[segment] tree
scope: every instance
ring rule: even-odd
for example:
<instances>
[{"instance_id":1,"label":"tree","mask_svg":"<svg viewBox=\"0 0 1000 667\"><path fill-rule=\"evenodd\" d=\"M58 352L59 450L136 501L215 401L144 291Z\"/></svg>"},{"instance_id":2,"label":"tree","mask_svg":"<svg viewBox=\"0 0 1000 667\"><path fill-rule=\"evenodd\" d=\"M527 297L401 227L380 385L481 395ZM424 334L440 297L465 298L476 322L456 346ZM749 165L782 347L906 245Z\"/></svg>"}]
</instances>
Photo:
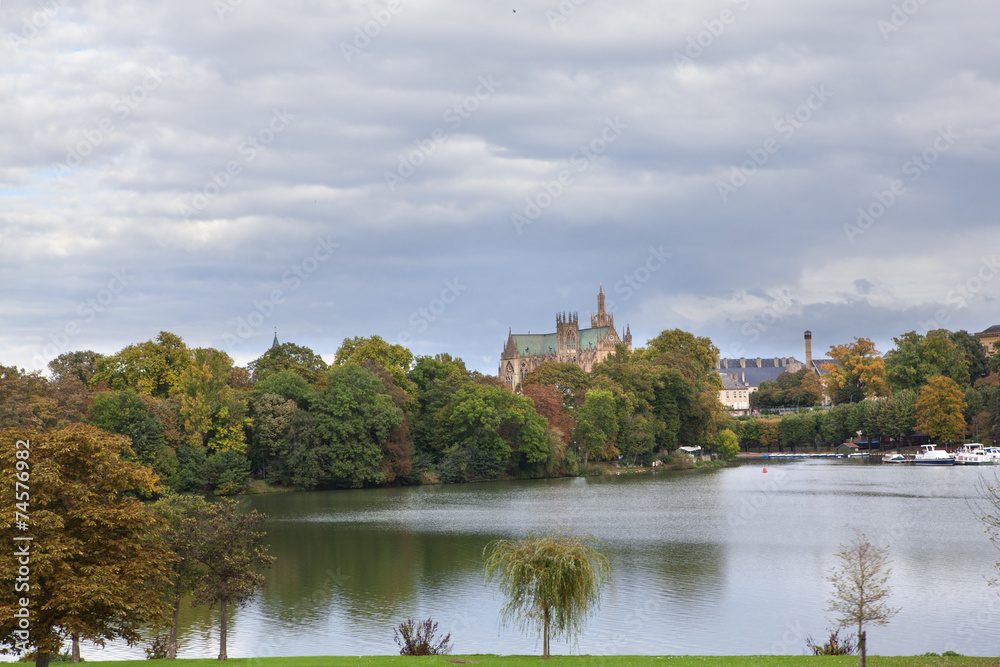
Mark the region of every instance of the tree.
<instances>
[{"instance_id":1,"label":"tree","mask_svg":"<svg viewBox=\"0 0 1000 667\"><path fill-rule=\"evenodd\" d=\"M571 535L529 535L525 538L514 540L499 540L489 543L484 550L486 582L496 581L507 600L501 611L502 623L513 625L523 630L534 629L543 636L543 659L550 658L550 635L570 640L583 629L586 618L594 613L599 606L601 589L610 575L610 564L607 558L584 540Z\"/></svg>"},{"instance_id":2,"label":"tree","mask_svg":"<svg viewBox=\"0 0 1000 667\"><path fill-rule=\"evenodd\" d=\"M89 423L108 432L126 435L131 439L131 451L137 461L153 468L158 453L165 445L161 424L134 389L129 388L121 391L109 391L98 393L89 409Z\"/></svg>"},{"instance_id":3,"label":"tree","mask_svg":"<svg viewBox=\"0 0 1000 667\"><path fill-rule=\"evenodd\" d=\"M105 355L88 350L63 353L48 363L48 367L52 373L55 380L72 376L85 384L89 383L95 372L99 360L103 359Z\"/></svg>"},{"instance_id":4,"label":"tree","mask_svg":"<svg viewBox=\"0 0 1000 667\"><path fill-rule=\"evenodd\" d=\"M113 355L95 360L93 374L90 380L92 387L103 382L111 389L119 390L131 387L140 393L156 397L166 397L176 390L181 373L191 361L192 353L179 336L168 332L160 332L156 339L128 346Z\"/></svg>"},{"instance_id":5,"label":"tree","mask_svg":"<svg viewBox=\"0 0 1000 667\"><path fill-rule=\"evenodd\" d=\"M204 518L208 513L208 503L200 496L169 495L157 501L153 508L164 522L163 534L167 548L176 556L172 566L170 586L167 590L167 599L172 609L172 614L167 649L167 657L175 660L177 651L177 635L180 607L183 597L194 592L203 573L203 569L198 559L200 545L205 538Z\"/></svg>"},{"instance_id":6,"label":"tree","mask_svg":"<svg viewBox=\"0 0 1000 667\"><path fill-rule=\"evenodd\" d=\"M969 355L952 340L952 334L943 329L935 329L922 336L913 331L893 339L897 347L885 354L885 372L886 378L895 390L913 389L918 390L930 377L944 375L952 378L963 388L969 386L970 380L969 359L974 358ZM981 351L982 347L976 340L975 344ZM963 341L963 345L967 344L961 336L956 339Z\"/></svg>"},{"instance_id":7,"label":"tree","mask_svg":"<svg viewBox=\"0 0 1000 667\"><path fill-rule=\"evenodd\" d=\"M718 434L716 442L719 454L724 460L731 460L736 458L740 451L739 440L735 432L729 429L724 429Z\"/></svg>"},{"instance_id":8,"label":"tree","mask_svg":"<svg viewBox=\"0 0 1000 667\"><path fill-rule=\"evenodd\" d=\"M403 426L404 415L385 391L382 381L375 374L359 365L353 364L331 367L326 376L326 387L313 399L313 410L318 436L328 449L329 471L333 478L357 489L367 484L380 484L387 481L386 471L382 467L385 454L384 447L391 442L395 432Z\"/></svg>"},{"instance_id":9,"label":"tree","mask_svg":"<svg viewBox=\"0 0 1000 667\"><path fill-rule=\"evenodd\" d=\"M37 649L36 665L46 666L52 654L57 654L65 638L74 635L101 645L114 637L136 642L142 625L164 617L166 610L161 593L166 588L172 556L163 544L158 517L135 496L156 491L154 473L142 465L125 460L129 444L124 436L111 435L89 425L81 424L50 432L9 429L0 433L0 464L7 473L0 476L0 497L7 507L14 508L18 481L30 488L30 506L24 501L23 513L28 515L28 532L17 531L15 522L4 522L2 532L5 543L23 548L30 563L30 591L22 594L28 602L23 604L14 592L19 558L0 558L0 580L10 583L0 601L0 641L17 650ZM30 636L18 636L16 611L26 605L30 614ZM31 536L28 544L13 538Z\"/></svg>"},{"instance_id":10,"label":"tree","mask_svg":"<svg viewBox=\"0 0 1000 667\"><path fill-rule=\"evenodd\" d=\"M373 361L383 367L391 374L396 385L412 394L413 388L412 382L407 378L407 372L411 370L414 356L410 350L399 344L390 344L377 335L369 337L357 337L345 339L335 355L334 364L339 366L350 363L360 364L365 361Z\"/></svg>"},{"instance_id":11,"label":"tree","mask_svg":"<svg viewBox=\"0 0 1000 667\"><path fill-rule=\"evenodd\" d=\"M965 429L965 422L963 414L964 404L964 394L955 381L948 377L939 376L930 378L925 386L920 391L915 406L917 428L932 438L947 441L956 441L962 439Z\"/></svg>"},{"instance_id":12,"label":"tree","mask_svg":"<svg viewBox=\"0 0 1000 667\"><path fill-rule=\"evenodd\" d=\"M827 578L834 588L833 597L829 600L827 611L838 615L836 620L840 628L857 627L859 655L859 667L866 667L866 626L871 625L885 625L899 611L886 603L892 591L887 582L891 573L888 547L875 547L862 532L855 530L853 539L846 545L842 544L836 556L840 564L831 569Z\"/></svg>"},{"instance_id":13,"label":"tree","mask_svg":"<svg viewBox=\"0 0 1000 667\"><path fill-rule=\"evenodd\" d=\"M240 513L236 501L224 499L206 505L202 514L206 533L197 551L197 558L204 570L198 581L194 599L198 604L207 603L211 606L218 604L220 608L220 647L219 660L227 660L227 645L228 605L245 606L252 600L257 591L265 585L267 579L256 570L270 565L275 559L268 555L264 540L266 534L259 530L259 525L266 517L258 512Z\"/></svg>"},{"instance_id":14,"label":"tree","mask_svg":"<svg viewBox=\"0 0 1000 667\"><path fill-rule=\"evenodd\" d=\"M584 404L576 409L577 426L574 435L578 447L583 450L585 466L590 455L599 456L604 450L607 444L615 439L617 432L617 426L614 397L611 392L596 389L592 389L586 393Z\"/></svg>"},{"instance_id":15,"label":"tree","mask_svg":"<svg viewBox=\"0 0 1000 667\"><path fill-rule=\"evenodd\" d=\"M273 346L259 358L251 362L248 366L252 381L256 383L265 380L272 374L287 371L294 373L310 384L317 383L328 367L322 358L307 347L300 346L293 343L284 343L277 346Z\"/></svg>"},{"instance_id":16,"label":"tree","mask_svg":"<svg viewBox=\"0 0 1000 667\"><path fill-rule=\"evenodd\" d=\"M885 378L885 361L870 339L856 337L854 343L830 347L829 357L834 361L821 365L827 373L825 380L827 393L835 404L861 401L865 398L889 395L889 386Z\"/></svg>"},{"instance_id":17,"label":"tree","mask_svg":"<svg viewBox=\"0 0 1000 667\"><path fill-rule=\"evenodd\" d=\"M552 385L562 393L567 408L572 408L591 386L592 381L589 375L581 368L575 364L556 362L543 362L530 372L521 382L521 388L531 385Z\"/></svg>"}]
</instances>

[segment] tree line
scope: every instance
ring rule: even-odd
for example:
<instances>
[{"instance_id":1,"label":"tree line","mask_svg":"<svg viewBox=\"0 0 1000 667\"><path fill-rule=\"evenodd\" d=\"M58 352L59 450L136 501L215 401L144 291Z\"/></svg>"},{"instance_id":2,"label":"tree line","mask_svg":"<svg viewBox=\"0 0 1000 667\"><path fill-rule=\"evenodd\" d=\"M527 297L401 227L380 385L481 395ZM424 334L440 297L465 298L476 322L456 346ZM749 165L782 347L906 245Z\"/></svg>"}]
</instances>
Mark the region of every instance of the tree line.
<instances>
[{"instance_id":1,"label":"tree line","mask_svg":"<svg viewBox=\"0 0 1000 667\"><path fill-rule=\"evenodd\" d=\"M896 346L883 356L868 338L857 338L851 343L831 347L822 384L816 374L807 369L783 374L773 382L763 382L752 398L752 406L764 415L785 409L819 406L827 396L833 408L822 413L808 413L780 418L749 419L733 426L744 446L777 447L804 445L829 446L859 435L870 441L911 444L920 438L951 442L1000 439L998 376L1000 355L988 356L976 337L968 332L939 329L922 334L911 331L893 339Z\"/></svg>"},{"instance_id":2,"label":"tree line","mask_svg":"<svg viewBox=\"0 0 1000 667\"><path fill-rule=\"evenodd\" d=\"M588 373L573 364L542 363L513 394L495 377L468 370L462 360L446 354L415 357L409 349L374 336L346 338L329 365L309 348L290 343L276 345L245 367L238 367L223 350L188 347L179 336L166 332L108 355L82 350L63 354L49 363L50 377L0 365L0 427L52 429L82 422L131 439L130 458L153 469L165 486L174 492L226 495L244 491L255 477L274 484L309 489L491 480L500 478L575 475L597 462L621 459L630 464L649 464L656 455L689 443L713 448L724 416L716 394L721 385L713 368L719 352L709 339L670 329L631 353L623 346Z\"/></svg>"}]
</instances>

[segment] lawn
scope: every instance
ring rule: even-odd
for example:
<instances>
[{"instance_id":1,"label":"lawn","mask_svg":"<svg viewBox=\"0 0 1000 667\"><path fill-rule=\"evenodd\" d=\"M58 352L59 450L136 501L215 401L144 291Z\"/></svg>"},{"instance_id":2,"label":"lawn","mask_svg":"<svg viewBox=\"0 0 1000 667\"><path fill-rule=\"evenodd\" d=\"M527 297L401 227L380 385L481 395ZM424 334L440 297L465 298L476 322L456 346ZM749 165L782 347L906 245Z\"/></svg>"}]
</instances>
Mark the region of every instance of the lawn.
<instances>
[{"instance_id":1,"label":"lawn","mask_svg":"<svg viewBox=\"0 0 1000 667\"><path fill-rule=\"evenodd\" d=\"M351 657L347 656L312 657L234 658L227 661L228 667L356 667L383 666L475 664L485 666L559 665L563 667L589 666L642 667L649 666L698 667L853 667L859 662L856 656L829 657L801 656L554 656L547 662L537 655L526 656L468 655L460 656L446 655L423 657L382 656ZM1000 658L966 657L870 656L867 663L872 667L1000 667ZM151 667L155 666L192 667L217 667L220 663L214 659L193 659L189 660L150 660L90 662L86 665L112 667Z\"/></svg>"}]
</instances>

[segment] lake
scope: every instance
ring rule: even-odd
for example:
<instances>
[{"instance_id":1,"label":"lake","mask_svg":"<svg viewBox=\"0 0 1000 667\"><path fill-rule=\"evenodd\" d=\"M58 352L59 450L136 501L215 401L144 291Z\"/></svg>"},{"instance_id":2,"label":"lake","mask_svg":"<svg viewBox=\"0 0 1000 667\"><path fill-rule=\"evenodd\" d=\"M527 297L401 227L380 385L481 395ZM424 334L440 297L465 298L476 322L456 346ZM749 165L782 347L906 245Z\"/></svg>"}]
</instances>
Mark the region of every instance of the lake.
<instances>
[{"instance_id":1,"label":"lake","mask_svg":"<svg viewBox=\"0 0 1000 667\"><path fill-rule=\"evenodd\" d=\"M392 628L405 619L433 617L451 637L455 653L541 653L540 640L497 625L501 598L482 581L482 551L487 542L560 527L599 538L614 570L599 610L575 645L552 641L552 653L625 654L801 654L808 636L824 641L831 623L825 610L831 588L824 576L835 563L835 551L859 528L876 544L889 545L893 563L891 604L902 609L887 626L869 628L868 645L872 654L903 655L953 650L966 655L1000 655L1000 597L987 583L999 557L971 508L980 478L995 482L993 468L892 466L840 460L763 461L726 469L547 480L254 496L242 499L243 506L266 512L269 550L278 560L268 572L268 587L248 606L231 613L228 656L397 654ZM217 611L184 608L179 657L216 657L218 650ZM142 649L113 645L102 651L85 647L84 657L92 660L143 656Z\"/></svg>"}]
</instances>

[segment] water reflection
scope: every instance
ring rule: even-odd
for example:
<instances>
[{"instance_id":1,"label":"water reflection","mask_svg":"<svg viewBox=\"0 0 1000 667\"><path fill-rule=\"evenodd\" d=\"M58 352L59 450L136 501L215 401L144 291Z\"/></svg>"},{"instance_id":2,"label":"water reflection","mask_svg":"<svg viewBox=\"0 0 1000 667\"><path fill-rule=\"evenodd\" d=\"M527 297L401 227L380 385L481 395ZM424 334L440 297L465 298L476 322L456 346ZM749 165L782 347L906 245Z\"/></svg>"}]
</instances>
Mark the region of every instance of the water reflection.
<instances>
[{"instance_id":1,"label":"water reflection","mask_svg":"<svg viewBox=\"0 0 1000 667\"><path fill-rule=\"evenodd\" d=\"M855 465L834 461L793 461L721 470L577 479L256 496L241 502L268 514L269 550L278 558L268 573L268 587L251 606L234 613L229 655L395 654L391 627L408 617L435 617L460 652L533 653L539 650L534 638L497 628L501 601L482 581L482 549L490 540L561 527L600 539L614 570L601 607L575 648L554 642L553 652L669 654L755 654L804 652L806 633L821 639L829 623L824 610L830 589L825 579L838 545L850 537L850 526L864 530L872 540L892 547L894 604L903 609L890 625L870 631L869 643L874 653L906 655L951 650L970 655L995 655L1000 638L1000 605L985 581L997 556L968 506L980 473L974 470ZM182 618L182 657L214 656L217 650L216 612L186 609ZM105 655L142 657L141 650L113 646Z\"/></svg>"}]
</instances>

